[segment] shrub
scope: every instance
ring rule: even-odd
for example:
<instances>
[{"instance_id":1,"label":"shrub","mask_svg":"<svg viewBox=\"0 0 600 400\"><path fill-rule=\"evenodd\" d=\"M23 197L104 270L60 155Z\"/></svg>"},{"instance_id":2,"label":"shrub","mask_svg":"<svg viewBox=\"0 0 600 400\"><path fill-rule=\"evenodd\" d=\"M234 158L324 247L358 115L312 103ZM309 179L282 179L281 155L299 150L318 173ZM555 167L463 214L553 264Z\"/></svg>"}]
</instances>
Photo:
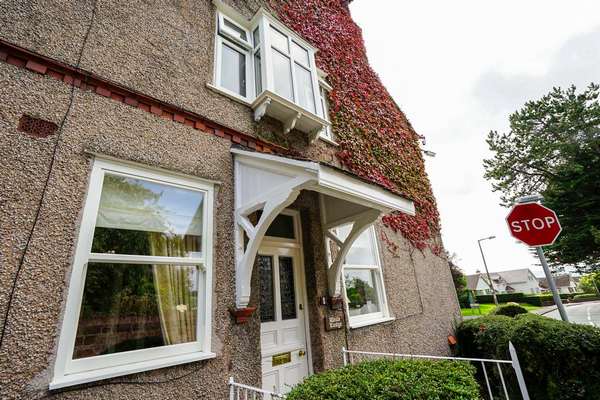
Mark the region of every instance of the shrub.
<instances>
[{"instance_id":1,"label":"shrub","mask_svg":"<svg viewBox=\"0 0 600 400\"><path fill-rule=\"evenodd\" d=\"M502 315L510 317L514 317L519 314L526 314L528 311L517 303L511 302L497 307L493 310L492 310L491 314L496 315Z\"/></svg>"},{"instance_id":2,"label":"shrub","mask_svg":"<svg viewBox=\"0 0 600 400\"><path fill-rule=\"evenodd\" d=\"M376 360L327 371L320 374L310 376L302 383L296 386L287 396L287 400L347 400L352 399L363 400L378 400L429 399L446 400L455 399L472 400L479 399L479 387L474 377L475 368L468 363L452 361L401 360L397 361L385 360Z\"/></svg>"},{"instance_id":3,"label":"shrub","mask_svg":"<svg viewBox=\"0 0 600 400\"><path fill-rule=\"evenodd\" d=\"M579 294L574 296L573 299L575 301L597 300L600 300L600 296L599 295L590 293L591 294Z\"/></svg>"},{"instance_id":4,"label":"shrub","mask_svg":"<svg viewBox=\"0 0 600 400\"><path fill-rule=\"evenodd\" d=\"M524 293L518 292L520 293L507 293L497 294L497 298L499 303L515 302L520 303L524 302L523 299L525 297ZM494 303L493 295L477 295L477 302L485 304L488 303Z\"/></svg>"},{"instance_id":5,"label":"shrub","mask_svg":"<svg viewBox=\"0 0 600 400\"><path fill-rule=\"evenodd\" d=\"M460 356L502 359L508 359L508 342L511 341L515 346L528 388L531 399L564 400L568 399L597 400L600 392L600 330L592 326L573 324L540 316L535 314L522 314L512 318L504 316L487 316L463 322L457 331L458 346L457 351Z\"/></svg>"}]
</instances>

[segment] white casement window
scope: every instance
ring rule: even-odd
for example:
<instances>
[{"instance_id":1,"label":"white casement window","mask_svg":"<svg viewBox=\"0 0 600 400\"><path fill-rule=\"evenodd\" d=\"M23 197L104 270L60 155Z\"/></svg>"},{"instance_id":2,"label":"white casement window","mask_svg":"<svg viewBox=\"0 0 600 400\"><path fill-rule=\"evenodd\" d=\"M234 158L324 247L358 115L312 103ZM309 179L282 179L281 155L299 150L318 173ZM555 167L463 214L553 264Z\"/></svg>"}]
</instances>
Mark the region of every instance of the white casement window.
<instances>
[{"instance_id":1,"label":"white casement window","mask_svg":"<svg viewBox=\"0 0 600 400\"><path fill-rule=\"evenodd\" d=\"M389 313L385 292L380 258L377 243L374 226L369 226L355 241L347 254L343 268L343 283L349 321L351 327L358 327L391 320ZM352 225L345 225L336 228L339 238L344 240L350 232Z\"/></svg>"},{"instance_id":2,"label":"white casement window","mask_svg":"<svg viewBox=\"0 0 600 400\"><path fill-rule=\"evenodd\" d=\"M272 16L262 9L249 21L229 6L218 0L212 0L217 8L217 19L215 69L214 84L209 86L226 95L251 106L254 111L254 117L257 121L266 115L283 122L285 134L294 129L316 136L321 130L329 125L322 108L315 58L316 49Z\"/></svg>"},{"instance_id":3,"label":"white casement window","mask_svg":"<svg viewBox=\"0 0 600 400\"><path fill-rule=\"evenodd\" d=\"M76 251L51 389L147 370L215 357L211 349L212 246L213 185L199 179L97 158L93 166Z\"/></svg>"},{"instance_id":4,"label":"white casement window","mask_svg":"<svg viewBox=\"0 0 600 400\"><path fill-rule=\"evenodd\" d=\"M324 82L322 84L321 81L319 86L320 92L320 104L324 118L328 121L330 121L329 112L328 94L329 90ZM325 141L331 144L337 145L333 132L331 125L328 125L319 132L319 137Z\"/></svg>"}]
</instances>

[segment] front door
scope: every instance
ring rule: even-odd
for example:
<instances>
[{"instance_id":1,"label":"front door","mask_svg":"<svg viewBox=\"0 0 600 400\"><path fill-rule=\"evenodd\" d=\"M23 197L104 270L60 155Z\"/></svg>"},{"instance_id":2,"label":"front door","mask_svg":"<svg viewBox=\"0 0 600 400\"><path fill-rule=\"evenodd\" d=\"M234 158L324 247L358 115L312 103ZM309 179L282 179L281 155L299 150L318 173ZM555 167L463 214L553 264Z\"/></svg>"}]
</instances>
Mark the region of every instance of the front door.
<instances>
[{"instance_id":1,"label":"front door","mask_svg":"<svg viewBox=\"0 0 600 400\"><path fill-rule=\"evenodd\" d=\"M260 300L262 375L263 389L280 393L286 393L295 385L303 380L309 373L305 324L304 282L300 265L299 248L290 247L274 244L262 246L257 257L260 275Z\"/></svg>"}]
</instances>

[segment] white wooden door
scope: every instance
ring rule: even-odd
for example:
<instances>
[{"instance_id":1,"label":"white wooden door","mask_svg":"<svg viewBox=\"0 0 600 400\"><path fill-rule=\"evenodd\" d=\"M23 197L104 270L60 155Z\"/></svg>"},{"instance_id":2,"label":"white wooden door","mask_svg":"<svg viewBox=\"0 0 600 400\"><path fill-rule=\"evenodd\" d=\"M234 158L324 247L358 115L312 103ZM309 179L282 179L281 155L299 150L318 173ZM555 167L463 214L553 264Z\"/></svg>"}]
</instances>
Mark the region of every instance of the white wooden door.
<instances>
[{"instance_id":1,"label":"white wooden door","mask_svg":"<svg viewBox=\"0 0 600 400\"><path fill-rule=\"evenodd\" d=\"M259 251L258 260L258 266L260 270L260 299L262 371L263 389L280 393L286 393L295 385L303 380L309 373L305 324L305 313L303 279L298 248L274 247L263 246Z\"/></svg>"}]
</instances>

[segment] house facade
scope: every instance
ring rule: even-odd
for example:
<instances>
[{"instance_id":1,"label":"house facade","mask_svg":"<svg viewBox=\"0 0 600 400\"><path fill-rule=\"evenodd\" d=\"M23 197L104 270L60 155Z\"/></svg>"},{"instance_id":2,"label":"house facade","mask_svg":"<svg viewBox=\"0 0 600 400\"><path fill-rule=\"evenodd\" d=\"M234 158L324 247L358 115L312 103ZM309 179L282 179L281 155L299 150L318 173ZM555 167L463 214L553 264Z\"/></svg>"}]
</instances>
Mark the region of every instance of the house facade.
<instances>
[{"instance_id":1,"label":"house facade","mask_svg":"<svg viewBox=\"0 0 600 400\"><path fill-rule=\"evenodd\" d=\"M567 273L568 274L561 274L554 276L554 281L557 289L559 293L564 294L574 293L578 291L577 290L578 284L572 275ZM539 278L539 284L542 290L546 292L550 290L548 283L546 278Z\"/></svg>"},{"instance_id":2,"label":"house facade","mask_svg":"<svg viewBox=\"0 0 600 400\"><path fill-rule=\"evenodd\" d=\"M531 270L527 268L517 269L490 273L490 277L493 283L496 293L513 293L536 294L540 293L542 289L537 279ZM493 294L486 274L477 273L472 275L467 276L468 289L473 291L478 295Z\"/></svg>"},{"instance_id":3,"label":"house facade","mask_svg":"<svg viewBox=\"0 0 600 400\"><path fill-rule=\"evenodd\" d=\"M2 264L0 271L0 398L158 398L227 399L229 379L282 393L306 376L342 365L341 348L447 355L447 339L460 315L448 263L442 256L436 210L414 130L368 66L359 28L353 23L346 2L330 0L304 2L238 1L125 2L102 0L54 2L9 0L0 3L0 102L1 168L0 221Z\"/></svg>"}]
</instances>

